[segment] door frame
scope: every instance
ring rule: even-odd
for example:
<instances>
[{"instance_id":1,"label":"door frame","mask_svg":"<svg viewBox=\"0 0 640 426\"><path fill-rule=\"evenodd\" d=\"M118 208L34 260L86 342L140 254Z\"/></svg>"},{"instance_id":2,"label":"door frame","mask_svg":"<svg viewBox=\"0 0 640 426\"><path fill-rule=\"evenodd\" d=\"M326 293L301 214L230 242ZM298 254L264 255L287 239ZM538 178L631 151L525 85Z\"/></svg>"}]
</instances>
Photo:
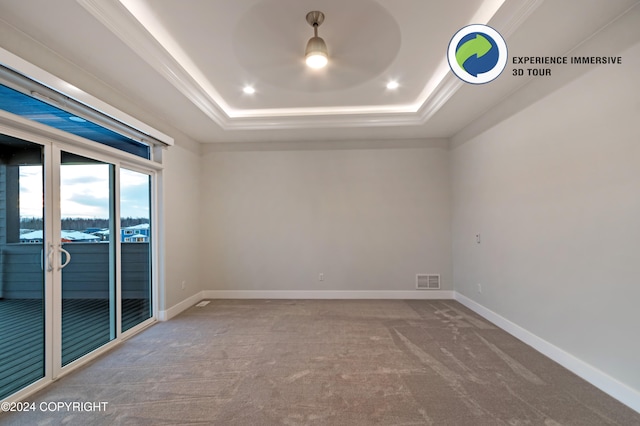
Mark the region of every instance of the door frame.
<instances>
[{"instance_id":1,"label":"door frame","mask_svg":"<svg viewBox=\"0 0 640 426\"><path fill-rule=\"evenodd\" d=\"M89 150L71 146L62 143L52 142L52 156L49 160L52 174L50 191L53 199L51 207L52 221L49 229L53 233L47 243L47 247L53 247L52 266L50 273L53 290L52 308L53 314L53 332L51 339L53 350L52 366L53 370L52 379L55 380L71 371L78 366L86 362L85 358L96 352L102 353L103 349L108 350L119 340L121 308L119 299L120 293L120 245L116 239L113 250L109 250L109 293L110 303L115 303L115 326L114 338L87 354L63 366L62 361L62 310L63 268L59 267L63 264L62 248L60 238L62 227L61 202L62 184L61 180L62 160L62 152L80 156L91 160L95 160L113 167L113 183L110 187L110 213L113 224L111 238L115 238L120 235L119 216L119 167L116 162L102 155L95 155ZM115 288L111 290L112 279ZM114 204L111 209L111 199Z\"/></svg>"}]
</instances>

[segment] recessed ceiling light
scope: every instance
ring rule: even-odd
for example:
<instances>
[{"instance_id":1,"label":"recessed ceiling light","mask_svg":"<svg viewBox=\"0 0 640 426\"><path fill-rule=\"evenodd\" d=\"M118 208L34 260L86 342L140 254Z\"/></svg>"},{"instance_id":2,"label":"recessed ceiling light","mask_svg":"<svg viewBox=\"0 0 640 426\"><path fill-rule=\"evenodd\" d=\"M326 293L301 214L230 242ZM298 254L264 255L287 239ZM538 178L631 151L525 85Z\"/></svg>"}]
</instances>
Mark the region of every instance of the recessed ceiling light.
<instances>
[{"instance_id":1,"label":"recessed ceiling light","mask_svg":"<svg viewBox=\"0 0 640 426\"><path fill-rule=\"evenodd\" d=\"M243 92L246 94L253 94L255 93L255 89L251 86L246 86L243 88Z\"/></svg>"},{"instance_id":2,"label":"recessed ceiling light","mask_svg":"<svg viewBox=\"0 0 640 426\"><path fill-rule=\"evenodd\" d=\"M386 87L390 90L394 90L398 88L399 87L399 83L397 81L393 80L388 82Z\"/></svg>"}]
</instances>

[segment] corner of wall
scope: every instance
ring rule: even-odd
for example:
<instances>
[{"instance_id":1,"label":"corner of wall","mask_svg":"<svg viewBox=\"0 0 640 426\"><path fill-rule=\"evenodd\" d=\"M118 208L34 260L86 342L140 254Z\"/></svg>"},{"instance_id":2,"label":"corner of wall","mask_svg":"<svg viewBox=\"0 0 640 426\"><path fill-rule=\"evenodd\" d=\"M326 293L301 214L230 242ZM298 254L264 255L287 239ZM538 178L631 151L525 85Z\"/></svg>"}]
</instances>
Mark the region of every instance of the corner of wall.
<instances>
[{"instance_id":1,"label":"corner of wall","mask_svg":"<svg viewBox=\"0 0 640 426\"><path fill-rule=\"evenodd\" d=\"M628 386L603 372L595 367L554 345L524 328L498 314L459 292L454 292L454 299L497 326L580 377L619 401L640 413L640 392Z\"/></svg>"}]
</instances>

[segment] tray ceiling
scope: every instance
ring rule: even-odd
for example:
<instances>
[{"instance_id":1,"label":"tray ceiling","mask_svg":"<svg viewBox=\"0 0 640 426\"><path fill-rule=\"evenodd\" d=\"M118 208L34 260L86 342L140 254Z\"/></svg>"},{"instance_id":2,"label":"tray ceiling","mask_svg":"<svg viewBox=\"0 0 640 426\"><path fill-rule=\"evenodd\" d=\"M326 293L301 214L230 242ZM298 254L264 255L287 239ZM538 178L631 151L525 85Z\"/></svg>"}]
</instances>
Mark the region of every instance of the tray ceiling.
<instances>
[{"instance_id":1,"label":"tray ceiling","mask_svg":"<svg viewBox=\"0 0 640 426\"><path fill-rule=\"evenodd\" d=\"M561 41L539 35L540 25L556 13L571 12L580 1L546 2L539 0L461 0L439 1L409 0L191 0L187 2L175 0L32 0L24 2L0 0L1 20L102 81L199 142L359 138L419 138L450 137L527 81L504 78L480 87L464 84L451 74L446 61L446 46L457 29L472 23L488 23L501 32L510 46L533 52L535 46L547 49L544 54L563 54L637 1L593 2L596 6L577 11L576 22L567 23ZM330 61L326 69L312 70L304 65L304 48L313 31L304 18L310 10L320 10L327 16L318 33L327 43ZM390 81L398 82L397 90L386 88ZM256 89L252 95L242 91L247 85ZM90 91L76 81L69 82Z\"/></svg>"}]
</instances>

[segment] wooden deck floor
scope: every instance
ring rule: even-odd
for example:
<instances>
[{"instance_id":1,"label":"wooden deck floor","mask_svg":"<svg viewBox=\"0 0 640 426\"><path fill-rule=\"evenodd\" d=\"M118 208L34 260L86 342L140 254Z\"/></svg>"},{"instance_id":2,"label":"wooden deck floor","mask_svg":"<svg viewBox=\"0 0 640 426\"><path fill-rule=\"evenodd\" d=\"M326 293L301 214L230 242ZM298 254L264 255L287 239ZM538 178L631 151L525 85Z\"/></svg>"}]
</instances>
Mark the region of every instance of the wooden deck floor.
<instances>
[{"instance_id":1,"label":"wooden deck floor","mask_svg":"<svg viewBox=\"0 0 640 426\"><path fill-rule=\"evenodd\" d=\"M17 391L23 387L41 378L44 374L44 331L43 300L18 299L16 300L0 300L0 398L3 398Z\"/></svg>"},{"instance_id":2,"label":"wooden deck floor","mask_svg":"<svg viewBox=\"0 0 640 426\"><path fill-rule=\"evenodd\" d=\"M0 400L43 377L44 373L44 328L43 301L34 299L10 299L0 301ZM84 299L63 300L62 337L63 366L98 348L111 340L109 304L107 300ZM124 331L149 318L149 301L144 299L128 299L123 301L122 312L122 327Z\"/></svg>"}]
</instances>

